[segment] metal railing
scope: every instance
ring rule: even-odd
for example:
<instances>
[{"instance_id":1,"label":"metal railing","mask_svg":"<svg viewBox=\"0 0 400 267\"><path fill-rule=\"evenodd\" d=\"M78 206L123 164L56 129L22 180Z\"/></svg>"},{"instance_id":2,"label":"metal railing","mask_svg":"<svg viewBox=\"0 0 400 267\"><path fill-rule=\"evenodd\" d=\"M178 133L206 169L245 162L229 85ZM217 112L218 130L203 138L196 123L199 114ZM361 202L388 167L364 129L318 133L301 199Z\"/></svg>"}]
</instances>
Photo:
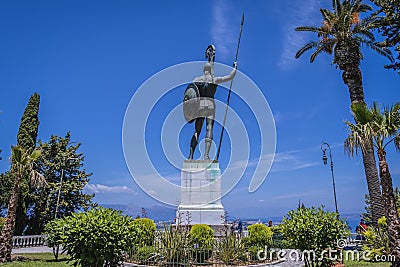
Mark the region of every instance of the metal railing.
<instances>
[{"instance_id":1,"label":"metal railing","mask_svg":"<svg viewBox=\"0 0 400 267\"><path fill-rule=\"evenodd\" d=\"M12 241L12 247L15 248L30 247L34 247L45 246L46 236L44 235L32 235L28 236L13 236Z\"/></svg>"},{"instance_id":2,"label":"metal railing","mask_svg":"<svg viewBox=\"0 0 400 267\"><path fill-rule=\"evenodd\" d=\"M170 248L157 246L146 246L133 248L128 254L125 266L166 266L170 267L181 266L207 266L212 267L235 266L269 266L271 262L276 261L277 257L275 256L272 258L268 257L269 251L264 259L259 259L257 254L260 249L255 247L245 248L221 248L217 247L201 249L196 248L180 247ZM264 250L261 256L264 257Z\"/></svg>"},{"instance_id":3,"label":"metal railing","mask_svg":"<svg viewBox=\"0 0 400 267\"><path fill-rule=\"evenodd\" d=\"M361 249L365 239L363 235L358 233L351 233L349 237L347 237L345 247L347 249L357 249L357 250Z\"/></svg>"}]
</instances>

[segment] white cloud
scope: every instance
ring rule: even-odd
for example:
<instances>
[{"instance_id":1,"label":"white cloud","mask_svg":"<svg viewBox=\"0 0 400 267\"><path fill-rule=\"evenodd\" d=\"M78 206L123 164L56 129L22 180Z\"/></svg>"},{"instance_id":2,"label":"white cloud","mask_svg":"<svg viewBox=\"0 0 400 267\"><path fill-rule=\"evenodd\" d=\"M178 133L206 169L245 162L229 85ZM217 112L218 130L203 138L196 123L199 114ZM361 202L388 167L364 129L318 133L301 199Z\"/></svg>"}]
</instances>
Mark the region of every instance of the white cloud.
<instances>
[{"instance_id":1,"label":"white cloud","mask_svg":"<svg viewBox=\"0 0 400 267\"><path fill-rule=\"evenodd\" d=\"M233 57L234 40L235 40L233 29L236 27L233 27L233 23L230 18L231 18L229 5L225 3L226 2L221 0L215 2L212 13L213 17L211 33L212 40L216 47L216 58L221 57L219 58L226 59Z\"/></svg>"},{"instance_id":2,"label":"white cloud","mask_svg":"<svg viewBox=\"0 0 400 267\"><path fill-rule=\"evenodd\" d=\"M286 152L276 153L275 156L274 162L271 169L271 172L276 172L289 171L301 169L316 166L321 164L318 162L309 162L299 155L303 152L301 151L290 151Z\"/></svg>"},{"instance_id":3,"label":"white cloud","mask_svg":"<svg viewBox=\"0 0 400 267\"><path fill-rule=\"evenodd\" d=\"M103 193L135 193L136 195L136 191L126 186L110 186L99 184L87 184L84 189L87 193L96 193L94 194Z\"/></svg>"},{"instance_id":4,"label":"white cloud","mask_svg":"<svg viewBox=\"0 0 400 267\"><path fill-rule=\"evenodd\" d=\"M285 15L288 19L287 23L285 24L283 29L285 38L283 41L283 49L278 65L281 69L290 69L296 63L295 54L308 40L307 40L304 32L296 32L295 28L299 26L317 25L318 21L315 16L320 15L318 11L321 6L320 0L308 0L303 2L300 4L295 4L291 6L289 10Z\"/></svg>"},{"instance_id":5,"label":"white cloud","mask_svg":"<svg viewBox=\"0 0 400 267\"><path fill-rule=\"evenodd\" d=\"M273 164L270 172L276 172L289 171L301 169L315 166L320 165L320 162L309 162L304 159L301 155L304 151L296 150L291 150L291 151L275 153L276 154L263 154L260 158L254 159L247 161L239 161L231 164L228 168L241 170L247 167L251 168L256 167L258 162L262 165L269 164L273 159Z\"/></svg>"}]
</instances>

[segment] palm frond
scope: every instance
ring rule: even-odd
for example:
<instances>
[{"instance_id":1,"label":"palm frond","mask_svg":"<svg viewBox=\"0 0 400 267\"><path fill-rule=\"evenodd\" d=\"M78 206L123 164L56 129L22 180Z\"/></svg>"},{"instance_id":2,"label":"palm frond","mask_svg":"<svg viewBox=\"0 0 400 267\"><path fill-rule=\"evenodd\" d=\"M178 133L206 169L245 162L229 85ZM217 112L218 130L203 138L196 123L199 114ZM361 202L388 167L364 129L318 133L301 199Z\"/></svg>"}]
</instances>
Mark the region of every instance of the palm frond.
<instances>
[{"instance_id":1,"label":"palm frond","mask_svg":"<svg viewBox=\"0 0 400 267\"><path fill-rule=\"evenodd\" d=\"M335 12L335 13L340 14L342 10L342 2L341 4L340 0L335 0L334 8Z\"/></svg>"},{"instance_id":2,"label":"palm frond","mask_svg":"<svg viewBox=\"0 0 400 267\"><path fill-rule=\"evenodd\" d=\"M308 43L296 53L296 58L299 58L304 52L313 48L317 50L311 55L310 61L313 62L317 56L322 51L330 53L338 42L342 43L344 47L351 50L358 49L359 55L359 59L363 57L360 48L361 43L367 45L365 46L388 58L393 63L393 57L390 50L384 47L375 44L375 38L372 31L377 27L378 19L376 15L364 16L360 17L360 13L364 13L371 10L371 6L362 3L362 0L332 0L332 10L325 9L321 8L320 11L323 21L323 25L319 27L305 26L301 26L294 29L297 31L315 32L320 40ZM337 63L337 57L334 57L334 63Z\"/></svg>"},{"instance_id":3,"label":"palm frond","mask_svg":"<svg viewBox=\"0 0 400 267\"><path fill-rule=\"evenodd\" d=\"M319 46L319 42L312 41L308 43L300 49L298 50L295 56L296 59L300 57L303 53L313 48L315 48Z\"/></svg>"},{"instance_id":4,"label":"palm frond","mask_svg":"<svg viewBox=\"0 0 400 267\"><path fill-rule=\"evenodd\" d=\"M332 0L332 9L336 11L338 10L338 6L340 5L340 0Z\"/></svg>"},{"instance_id":5,"label":"palm frond","mask_svg":"<svg viewBox=\"0 0 400 267\"><path fill-rule=\"evenodd\" d=\"M398 112L399 114L400 110L400 102L397 102L393 104L393 112Z\"/></svg>"},{"instance_id":6,"label":"palm frond","mask_svg":"<svg viewBox=\"0 0 400 267\"><path fill-rule=\"evenodd\" d=\"M12 149L11 162L12 164L16 164L18 162L22 162L24 159L24 152L21 147L17 146L14 146L10 149Z\"/></svg>"},{"instance_id":7,"label":"palm frond","mask_svg":"<svg viewBox=\"0 0 400 267\"><path fill-rule=\"evenodd\" d=\"M373 110L366 107L365 104L359 103L352 105L352 111L356 124L347 123L350 134L349 135L354 139L353 143L358 146L365 152L366 146L373 138L375 141L374 145L381 148L382 144L377 138L376 132L375 117Z\"/></svg>"},{"instance_id":8,"label":"palm frond","mask_svg":"<svg viewBox=\"0 0 400 267\"><path fill-rule=\"evenodd\" d=\"M41 151L39 150L34 150L31 154L30 156L31 160L35 161L40 157L41 153Z\"/></svg>"},{"instance_id":9,"label":"palm frond","mask_svg":"<svg viewBox=\"0 0 400 267\"><path fill-rule=\"evenodd\" d=\"M361 43L369 48L373 50L379 54L389 59L391 61L389 62L394 62L394 59L391 51L388 49L384 47L381 47L374 43L368 40L362 39L360 39L360 43Z\"/></svg>"},{"instance_id":10,"label":"palm frond","mask_svg":"<svg viewBox=\"0 0 400 267\"><path fill-rule=\"evenodd\" d=\"M374 23L374 22L363 20L362 20L353 27L352 31L352 35L356 36L359 35L366 37L368 39L373 42L375 41L375 37L371 30L372 29L376 28L376 26Z\"/></svg>"},{"instance_id":11,"label":"palm frond","mask_svg":"<svg viewBox=\"0 0 400 267\"><path fill-rule=\"evenodd\" d=\"M369 110L372 116L371 122L369 123L371 130L369 134L374 140L375 146L381 149L385 149L390 143L394 142L397 149L398 138L400 127L400 103L398 102L390 106L386 106L382 111L376 101Z\"/></svg>"},{"instance_id":12,"label":"palm frond","mask_svg":"<svg viewBox=\"0 0 400 267\"><path fill-rule=\"evenodd\" d=\"M345 141L344 144L345 153L352 157L356 155L358 155L358 153L361 148L361 150L363 149L362 136L360 136L360 131L358 131L358 129L357 124L354 124L348 121L345 121L346 125L348 126L349 132L348 136Z\"/></svg>"},{"instance_id":13,"label":"palm frond","mask_svg":"<svg viewBox=\"0 0 400 267\"><path fill-rule=\"evenodd\" d=\"M373 113L371 114L380 115L380 107L378 102L374 101L371 108L370 107L370 111Z\"/></svg>"},{"instance_id":14,"label":"palm frond","mask_svg":"<svg viewBox=\"0 0 400 267\"><path fill-rule=\"evenodd\" d=\"M45 184L47 185L47 181L46 181L45 177L38 172L34 170L31 170L30 177L31 184L36 188L38 188Z\"/></svg>"},{"instance_id":15,"label":"palm frond","mask_svg":"<svg viewBox=\"0 0 400 267\"><path fill-rule=\"evenodd\" d=\"M374 29L379 26L379 20L377 16L372 14L372 15L366 17L361 20L359 24L363 27L369 29L369 30Z\"/></svg>"},{"instance_id":16,"label":"palm frond","mask_svg":"<svg viewBox=\"0 0 400 267\"><path fill-rule=\"evenodd\" d=\"M394 144L397 151L400 152L400 133L398 133L394 139Z\"/></svg>"},{"instance_id":17,"label":"palm frond","mask_svg":"<svg viewBox=\"0 0 400 267\"><path fill-rule=\"evenodd\" d=\"M399 111L400 107L400 103L396 103L392 105L384 108L383 115L384 120L382 123L387 132L388 137L389 136L395 136L399 130L400 128L400 116Z\"/></svg>"},{"instance_id":18,"label":"palm frond","mask_svg":"<svg viewBox=\"0 0 400 267\"><path fill-rule=\"evenodd\" d=\"M318 32L323 32L320 27L310 26L298 26L300 27L296 27L295 30L296 31L306 31L315 32L320 33Z\"/></svg>"},{"instance_id":19,"label":"palm frond","mask_svg":"<svg viewBox=\"0 0 400 267\"><path fill-rule=\"evenodd\" d=\"M330 24L332 24L333 20L337 17L335 13L330 11L331 10L323 9L321 7L320 12L323 18L323 20Z\"/></svg>"},{"instance_id":20,"label":"palm frond","mask_svg":"<svg viewBox=\"0 0 400 267\"><path fill-rule=\"evenodd\" d=\"M364 103L354 103L353 105L352 103L351 110L353 115L356 122L356 123L361 124L365 124L369 123L372 119L372 117L371 113L366 107Z\"/></svg>"},{"instance_id":21,"label":"palm frond","mask_svg":"<svg viewBox=\"0 0 400 267\"><path fill-rule=\"evenodd\" d=\"M373 43L375 40L375 36L373 34L370 30L364 28L364 29L361 28L354 31L354 34L360 35L355 39L359 39L360 41L360 43L369 42Z\"/></svg>"},{"instance_id":22,"label":"palm frond","mask_svg":"<svg viewBox=\"0 0 400 267\"><path fill-rule=\"evenodd\" d=\"M313 63L316 57L323 51L324 51L324 47L323 46L319 46L313 54L312 52L312 55L310 57L310 63Z\"/></svg>"},{"instance_id":23,"label":"palm frond","mask_svg":"<svg viewBox=\"0 0 400 267\"><path fill-rule=\"evenodd\" d=\"M29 171L31 176L30 176L32 184L35 185L40 185L45 182L44 177L38 172L34 170L33 169L33 165L35 161L39 158L41 154L41 150L34 150L29 154L28 155L26 150L19 146L13 146L12 149L12 169L18 173L22 173L26 171Z\"/></svg>"},{"instance_id":24,"label":"palm frond","mask_svg":"<svg viewBox=\"0 0 400 267\"><path fill-rule=\"evenodd\" d=\"M372 11L373 9L370 5L366 4L361 4L358 8L358 12L363 12Z\"/></svg>"}]
</instances>

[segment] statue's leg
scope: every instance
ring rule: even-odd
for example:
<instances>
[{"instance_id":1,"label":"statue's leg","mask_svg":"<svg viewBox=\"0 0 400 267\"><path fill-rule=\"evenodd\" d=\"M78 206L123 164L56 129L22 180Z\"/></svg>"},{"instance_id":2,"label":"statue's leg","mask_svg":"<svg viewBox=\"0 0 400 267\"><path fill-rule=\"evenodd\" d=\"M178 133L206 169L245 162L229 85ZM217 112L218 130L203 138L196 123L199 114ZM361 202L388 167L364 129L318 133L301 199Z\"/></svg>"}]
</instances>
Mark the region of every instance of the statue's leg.
<instances>
[{"instance_id":1,"label":"statue's leg","mask_svg":"<svg viewBox=\"0 0 400 267\"><path fill-rule=\"evenodd\" d=\"M205 153L204 158L205 160L209 160L209 152L211 147L213 136L213 132L214 116L208 116L206 120L206 129L205 148Z\"/></svg>"},{"instance_id":2,"label":"statue's leg","mask_svg":"<svg viewBox=\"0 0 400 267\"><path fill-rule=\"evenodd\" d=\"M200 134L204 122L204 118L197 118L195 122L195 131L192 137L190 147L190 154L188 159L191 160L193 159L193 155L196 147L198 143L198 138Z\"/></svg>"}]
</instances>

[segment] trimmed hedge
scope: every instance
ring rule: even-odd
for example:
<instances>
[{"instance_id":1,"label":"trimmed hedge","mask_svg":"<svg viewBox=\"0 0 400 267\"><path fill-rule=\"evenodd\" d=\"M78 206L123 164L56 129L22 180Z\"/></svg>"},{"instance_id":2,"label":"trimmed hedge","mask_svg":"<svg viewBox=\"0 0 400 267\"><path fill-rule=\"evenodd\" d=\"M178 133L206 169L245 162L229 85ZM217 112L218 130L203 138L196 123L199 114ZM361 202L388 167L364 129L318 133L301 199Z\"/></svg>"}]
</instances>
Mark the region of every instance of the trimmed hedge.
<instances>
[{"instance_id":1,"label":"trimmed hedge","mask_svg":"<svg viewBox=\"0 0 400 267\"><path fill-rule=\"evenodd\" d=\"M214 243L214 232L210 226L203 224L196 224L198 225L193 225L191 229L189 234L190 246L194 248L192 257L199 263L203 263L211 257Z\"/></svg>"},{"instance_id":2,"label":"trimmed hedge","mask_svg":"<svg viewBox=\"0 0 400 267\"><path fill-rule=\"evenodd\" d=\"M136 218L133 222L136 227L138 228L138 232L136 236L135 237L135 245L142 246L149 246L153 245L156 231L156 226L153 220L146 218Z\"/></svg>"},{"instance_id":3,"label":"trimmed hedge","mask_svg":"<svg viewBox=\"0 0 400 267\"><path fill-rule=\"evenodd\" d=\"M135 244L135 237L140 231L130 216L122 216L120 211L99 207L83 213L75 213L65 218L52 221L46 225L45 231L48 235L51 244L60 244L75 261L74 266L90 267L107 266L111 267L118 266L124 259L124 254Z\"/></svg>"}]
</instances>

